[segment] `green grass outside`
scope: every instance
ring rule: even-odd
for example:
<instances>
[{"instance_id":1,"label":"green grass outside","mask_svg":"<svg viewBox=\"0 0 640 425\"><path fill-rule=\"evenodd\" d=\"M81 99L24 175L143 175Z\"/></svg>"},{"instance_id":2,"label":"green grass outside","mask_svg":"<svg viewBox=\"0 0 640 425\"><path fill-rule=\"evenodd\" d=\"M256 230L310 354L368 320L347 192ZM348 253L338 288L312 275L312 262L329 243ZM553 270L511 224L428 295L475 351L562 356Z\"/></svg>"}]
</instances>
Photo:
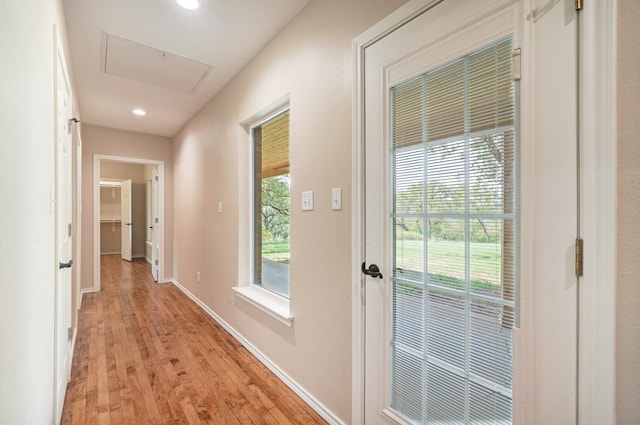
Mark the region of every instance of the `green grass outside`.
<instances>
[{"instance_id":1,"label":"green grass outside","mask_svg":"<svg viewBox=\"0 0 640 425\"><path fill-rule=\"evenodd\" d=\"M270 260L279 262L289 264L290 258L290 242L287 240L283 241L263 242L262 247L262 257Z\"/></svg>"},{"instance_id":2,"label":"green grass outside","mask_svg":"<svg viewBox=\"0 0 640 425\"><path fill-rule=\"evenodd\" d=\"M462 289L464 285L465 273L465 245L463 241L429 240L428 245L428 267L429 277L432 282L443 286ZM499 294L501 290L502 274L502 261L501 242L471 242L470 247L470 282L472 290L476 290L488 293ZM424 268L424 245L422 240L405 240L401 239L396 241L396 267L403 270L397 277L421 281Z\"/></svg>"},{"instance_id":3,"label":"green grass outside","mask_svg":"<svg viewBox=\"0 0 640 425\"><path fill-rule=\"evenodd\" d=\"M464 287L465 247L463 241L443 241L433 240L428 242L429 250L429 272L430 280L444 286L461 289ZM501 243L471 242L470 247L470 277L472 289L488 293L499 294L501 286L502 262ZM400 239L396 241L396 266L404 271L397 276L405 279L421 281L424 268L423 241ZM288 264L290 259L290 242L286 241L263 242L262 249L262 256L268 259Z\"/></svg>"}]
</instances>

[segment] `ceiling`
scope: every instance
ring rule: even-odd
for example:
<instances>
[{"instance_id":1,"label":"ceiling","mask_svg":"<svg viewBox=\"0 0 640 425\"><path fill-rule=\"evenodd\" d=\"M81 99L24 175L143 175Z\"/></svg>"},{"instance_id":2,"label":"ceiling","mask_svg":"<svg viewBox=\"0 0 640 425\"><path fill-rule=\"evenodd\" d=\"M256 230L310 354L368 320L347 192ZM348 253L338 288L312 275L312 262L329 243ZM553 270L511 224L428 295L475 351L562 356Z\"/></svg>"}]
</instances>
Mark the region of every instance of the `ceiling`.
<instances>
[{"instance_id":1,"label":"ceiling","mask_svg":"<svg viewBox=\"0 0 640 425\"><path fill-rule=\"evenodd\" d=\"M73 76L79 101L82 122L109 127L171 137L251 59L309 0L202 0L198 10L183 9L173 0L62 0L68 32ZM131 112L135 107L146 110L147 116L136 116Z\"/></svg>"}]
</instances>

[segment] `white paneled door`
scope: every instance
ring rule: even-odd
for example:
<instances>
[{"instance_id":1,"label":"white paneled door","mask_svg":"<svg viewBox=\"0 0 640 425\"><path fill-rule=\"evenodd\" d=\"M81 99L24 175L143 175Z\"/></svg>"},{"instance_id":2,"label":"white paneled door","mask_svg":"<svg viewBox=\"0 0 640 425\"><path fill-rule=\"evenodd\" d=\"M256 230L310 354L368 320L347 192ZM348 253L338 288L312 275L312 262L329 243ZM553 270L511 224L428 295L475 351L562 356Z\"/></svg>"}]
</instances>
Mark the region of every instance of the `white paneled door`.
<instances>
[{"instance_id":1,"label":"white paneled door","mask_svg":"<svg viewBox=\"0 0 640 425\"><path fill-rule=\"evenodd\" d=\"M55 294L56 298L55 317L55 404L56 424L60 420L65 397L67 384L69 380L72 356L72 322L71 318L72 302L72 238L72 127L72 93L65 65L64 53L58 45L56 56L56 91L56 187L55 191L56 207L56 266L57 270Z\"/></svg>"},{"instance_id":2,"label":"white paneled door","mask_svg":"<svg viewBox=\"0 0 640 425\"><path fill-rule=\"evenodd\" d=\"M129 178L128 180L122 180L121 193L121 259L128 261L132 261L132 231L133 227L132 216L132 196L131 192L132 182Z\"/></svg>"},{"instance_id":3,"label":"white paneled door","mask_svg":"<svg viewBox=\"0 0 640 425\"><path fill-rule=\"evenodd\" d=\"M575 25L562 2L549 2L534 21L521 2L510 0L433 0L424 11L366 48L364 57L365 221L365 311L364 424L500 424L523 423L571 424L576 422L576 285L571 254L576 231L575 83Z\"/></svg>"}]
</instances>

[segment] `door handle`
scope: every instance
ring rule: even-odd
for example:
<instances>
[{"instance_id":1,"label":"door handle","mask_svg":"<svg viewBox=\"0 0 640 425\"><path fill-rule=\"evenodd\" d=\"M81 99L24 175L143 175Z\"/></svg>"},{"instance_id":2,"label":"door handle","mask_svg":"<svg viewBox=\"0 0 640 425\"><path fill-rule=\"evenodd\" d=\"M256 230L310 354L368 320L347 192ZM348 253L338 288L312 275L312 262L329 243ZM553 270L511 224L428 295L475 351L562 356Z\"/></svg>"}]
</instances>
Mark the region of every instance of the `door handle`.
<instances>
[{"instance_id":1,"label":"door handle","mask_svg":"<svg viewBox=\"0 0 640 425\"><path fill-rule=\"evenodd\" d=\"M65 263L59 262L59 269L70 268L71 268L73 264L73 260L68 261L70 262Z\"/></svg>"},{"instance_id":2,"label":"door handle","mask_svg":"<svg viewBox=\"0 0 640 425\"><path fill-rule=\"evenodd\" d=\"M366 268L366 262L363 262L361 267L363 273L374 278L378 277L382 280L383 276L379 269L379 267L375 264L370 264L368 268Z\"/></svg>"},{"instance_id":3,"label":"door handle","mask_svg":"<svg viewBox=\"0 0 640 425\"><path fill-rule=\"evenodd\" d=\"M126 226L131 226L134 224L132 223L125 223Z\"/></svg>"}]
</instances>

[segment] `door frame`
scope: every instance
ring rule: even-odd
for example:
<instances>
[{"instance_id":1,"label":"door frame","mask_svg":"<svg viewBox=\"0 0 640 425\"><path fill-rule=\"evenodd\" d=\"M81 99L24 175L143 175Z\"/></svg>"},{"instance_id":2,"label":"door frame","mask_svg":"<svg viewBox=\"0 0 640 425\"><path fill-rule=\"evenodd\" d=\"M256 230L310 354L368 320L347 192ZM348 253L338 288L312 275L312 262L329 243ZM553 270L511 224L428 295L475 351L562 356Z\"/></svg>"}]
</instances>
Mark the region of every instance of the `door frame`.
<instances>
[{"instance_id":1,"label":"door frame","mask_svg":"<svg viewBox=\"0 0 640 425\"><path fill-rule=\"evenodd\" d=\"M74 228L73 232L76 242L74 248L74 263L75 267L74 276L74 301L75 309L72 321L74 325L74 336L72 348L74 350L77 333L77 312L80 310L82 301L82 280L81 275L82 253L82 248L81 244L82 238L82 144L81 127L79 123L74 124L74 132L76 142L74 152L74 171L73 175L74 183L73 193L74 205Z\"/></svg>"},{"instance_id":2,"label":"door frame","mask_svg":"<svg viewBox=\"0 0 640 425\"><path fill-rule=\"evenodd\" d=\"M160 281L159 276L159 251L158 244L159 226L155 226L155 218L159 213L160 209L159 204L159 171L157 166L154 166L153 175L151 182L150 207L150 216L152 225L151 234L151 254L152 278L156 283ZM157 214L153 214L154 210Z\"/></svg>"},{"instance_id":3,"label":"door frame","mask_svg":"<svg viewBox=\"0 0 640 425\"><path fill-rule=\"evenodd\" d=\"M121 259L131 262L133 259L133 227L132 229L133 213L132 186L132 179L127 178L120 180L121 187L120 196L120 210L121 226L120 233L121 237L120 252ZM128 204L126 209L125 206L124 199L127 199ZM127 195L128 199L123 195ZM125 239L125 234L128 242Z\"/></svg>"},{"instance_id":4,"label":"door frame","mask_svg":"<svg viewBox=\"0 0 640 425\"><path fill-rule=\"evenodd\" d=\"M581 205L582 237L585 241L585 274L581 277L579 338L578 381L579 389L578 412L579 424L613 423L615 419L615 307L616 155L615 65L616 57L616 0L607 0L598 2L589 2L580 13L582 46L581 123L581 158L582 170ZM354 39L352 45L354 71L352 148L352 424L364 424L365 356L365 307L365 279L359 268L365 253L364 144L364 77L365 49L422 13L443 0L411 0ZM527 19L523 26L522 44L527 50L532 48L532 17L535 13L533 0L522 0ZM531 83L523 84L521 102L523 114L533 110L535 88ZM519 404L536 407L532 390L521 387ZM528 376L534 377L532 359L522 356L514 359ZM532 424L533 409L529 408L520 418L514 413L514 423ZM530 72L533 68L533 59L524 54L522 68ZM523 122L522 138L532 139L534 130ZM522 168L522 178L532 182L532 167ZM530 281L530 271L522 270L522 281ZM523 258L531 253L523 243L521 254ZM522 231L522 241L533 231L529 228ZM522 304L531 297L524 291L521 295ZM551 2L537 10L544 10ZM528 205L522 205L523 214Z\"/></svg>"},{"instance_id":5,"label":"door frame","mask_svg":"<svg viewBox=\"0 0 640 425\"><path fill-rule=\"evenodd\" d=\"M98 154L94 154L93 199L93 226L94 244L93 249L94 285L93 290L98 293L101 287L100 262L100 178L101 160L121 162L139 165L154 165L158 167L158 237L159 241L158 266L158 283L163 283L166 281L165 276L165 263L164 259L165 245L164 231L165 225L165 202L164 197L165 181L164 183L165 175L164 161L130 157L126 157Z\"/></svg>"}]
</instances>

